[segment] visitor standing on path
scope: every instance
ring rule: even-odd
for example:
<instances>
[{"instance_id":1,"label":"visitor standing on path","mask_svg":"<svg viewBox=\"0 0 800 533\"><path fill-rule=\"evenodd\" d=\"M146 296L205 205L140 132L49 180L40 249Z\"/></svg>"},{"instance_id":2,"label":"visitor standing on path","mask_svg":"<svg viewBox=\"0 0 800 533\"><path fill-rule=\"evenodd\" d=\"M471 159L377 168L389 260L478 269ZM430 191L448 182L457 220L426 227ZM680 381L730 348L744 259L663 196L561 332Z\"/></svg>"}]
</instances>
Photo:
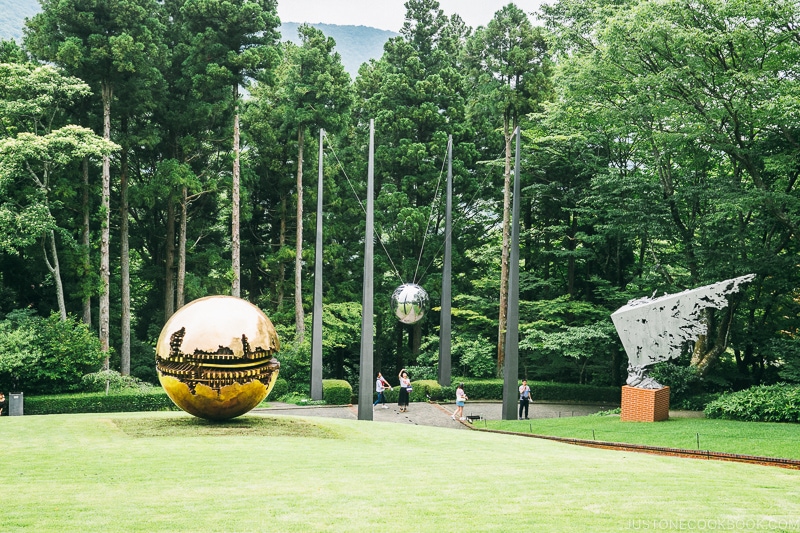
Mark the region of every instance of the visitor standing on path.
<instances>
[{"instance_id":1,"label":"visitor standing on path","mask_svg":"<svg viewBox=\"0 0 800 533\"><path fill-rule=\"evenodd\" d=\"M519 388L520 395L519 406L519 410L518 417L520 420L523 419L523 410L524 412L524 419L529 419L528 412L529 414L529 405L531 398L531 390L527 383L527 380L522 379L522 384Z\"/></svg>"},{"instance_id":2,"label":"visitor standing on path","mask_svg":"<svg viewBox=\"0 0 800 533\"><path fill-rule=\"evenodd\" d=\"M409 403L409 394L412 390L411 381L405 369L401 369L399 375L400 383L398 405L400 412L407 412Z\"/></svg>"},{"instance_id":3,"label":"visitor standing on path","mask_svg":"<svg viewBox=\"0 0 800 533\"><path fill-rule=\"evenodd\" d=\"M462 421L465 420L463 409L465 405L465 401L468 399L463 387L465 386L460 382L456 390L456 409L451 418L455 419L457 418Z\"/></svg>"},{"instance_id":4,"label":"visitor standing on path","mask_svg":"<svg viewBox=\"0 0 800 533\"><path fill-rule=\"evenodd\" d=\"M386 387L392 389L391 385L385 380L380 372L377 372L376 385L377 398L373 404L374 409L379 403L383 405L383 408L388 408L385 397L384 392Z\"/></svg>"}]
</instances>

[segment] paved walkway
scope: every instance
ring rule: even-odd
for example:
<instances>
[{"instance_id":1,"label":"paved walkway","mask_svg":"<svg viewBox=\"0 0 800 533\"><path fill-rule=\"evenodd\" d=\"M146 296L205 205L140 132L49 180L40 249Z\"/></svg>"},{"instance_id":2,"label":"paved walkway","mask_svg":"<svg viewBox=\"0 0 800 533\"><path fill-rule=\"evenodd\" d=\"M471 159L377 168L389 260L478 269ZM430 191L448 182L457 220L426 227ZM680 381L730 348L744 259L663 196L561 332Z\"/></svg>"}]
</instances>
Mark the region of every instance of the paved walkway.
<instances>
[{"instance_id":1,"label":"paved walkway","mask_svg":"<svg viewBox=\"0 0 800 533\"><path fill-rule=\"evenodd\" d=\"M452 420L451 416L455 408L455 404L411 403L407 412L400 413L396 404L387 404L387 409L380 406L373 409L373 421L393 422L460 429L466 429L465 423ZM298 406L276 402L269 402L271 407L254 409L253 414L273 414L297 416L345 418L347 419L358 420L358 405L340 406ZM529 418L549 418L582 416L613 408L607 405L593 404L581 404L531 403L529 410ZM502 420L502 402L472 402L468 401L463 411L467 417L478 416L483 419L494 420Z\"/></svg>"}]
</instances>

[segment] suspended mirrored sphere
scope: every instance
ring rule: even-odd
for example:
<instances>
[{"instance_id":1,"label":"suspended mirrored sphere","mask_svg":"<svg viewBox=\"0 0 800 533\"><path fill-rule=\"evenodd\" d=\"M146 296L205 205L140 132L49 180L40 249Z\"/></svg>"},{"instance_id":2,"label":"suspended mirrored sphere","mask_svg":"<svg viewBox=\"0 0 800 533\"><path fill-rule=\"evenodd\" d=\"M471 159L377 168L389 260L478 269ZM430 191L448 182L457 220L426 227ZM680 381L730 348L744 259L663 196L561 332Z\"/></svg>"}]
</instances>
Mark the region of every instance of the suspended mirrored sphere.
<instances>
[{"instance_id":1,"label":"suspended mirrored sphere","mask_svg":"<svg viewBox=\"0 0 800 533\"><path fill-rule=\"evenodd\" d=\"M391 298L391 303L392 309L399 320L404 323L409 324L413 324L421 320L426 312L429 308L429 297L427 293L421 286L414 284L403 284L396 289Z\"/></svg>"},{"instance_id":2,"label":"suspended mirrored sphere","mask_svg":"<svg viewBox=\"0 0 800 533\"><path fill-rule=\"evenodd\" d=\"M225 420L245 414L265 399L273 387L278 375L280 364L272 355L279 350L279 341L275 328L267 316L256 306L233 296L211 296L193 301L179 309L164 325L156 346L156 365L160 383L173 402L183 410L197 417L214 420Z\"/></svg>"}]
</instances>

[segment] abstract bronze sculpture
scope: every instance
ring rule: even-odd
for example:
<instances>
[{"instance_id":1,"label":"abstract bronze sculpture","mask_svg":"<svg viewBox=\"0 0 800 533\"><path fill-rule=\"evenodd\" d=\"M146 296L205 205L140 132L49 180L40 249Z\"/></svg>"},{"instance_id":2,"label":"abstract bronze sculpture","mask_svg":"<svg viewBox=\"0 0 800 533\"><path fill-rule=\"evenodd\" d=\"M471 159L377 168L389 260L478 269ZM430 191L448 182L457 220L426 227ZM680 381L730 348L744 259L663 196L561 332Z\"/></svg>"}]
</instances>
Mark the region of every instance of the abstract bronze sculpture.
<instances>
[{"instance_id":1,"label":"abstract bronze sculpture","mask_svg":"<svg viewBox=\"0 0 800 533\"><path fill-rule=\"evenodd\" d=\"M239 416L251 410L267 397L274 385L278 375L280 364L272 355L279 350L279 340L273 324L259 308L243 300L230 296L210 296L193 301L178 310L163 327L156 348L156 364L160 383L174 403L183 410L197 417L213 420L225 420Z\"/></svg>"},{"instance_id":2,"label":"abstract bronze sculpture","mask_svg":"<svg viewBox=\"0 0 800 533\"><path fill-rule=\"evenodd\" d=\"M408 324L413 324L422 319L429 307L429 298L427 292L420 286L416 284L403 284L396 289L391 298L391 303L392 309L399 321Z\"/></svg>"}]
</instances>

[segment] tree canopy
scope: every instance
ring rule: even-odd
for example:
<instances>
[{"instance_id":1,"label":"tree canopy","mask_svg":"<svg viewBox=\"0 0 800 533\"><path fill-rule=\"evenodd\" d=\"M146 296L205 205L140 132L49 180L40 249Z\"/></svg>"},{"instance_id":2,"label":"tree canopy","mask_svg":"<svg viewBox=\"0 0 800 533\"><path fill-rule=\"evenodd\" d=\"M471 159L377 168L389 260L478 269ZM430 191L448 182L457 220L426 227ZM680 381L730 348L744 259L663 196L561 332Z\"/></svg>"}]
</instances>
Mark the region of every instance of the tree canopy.
<instances>
[{"instance_id":1,"label":"tree canopy","mask_svg":"<svg viewBox=\"0 0 800 533\"><path fill-rule=\"evenodd\" d=\"M520 374L526 378L621 386L627 361L609 315L632 298L674 292L754 272L757 277L722 310L706 312L707 334L684 348L676 364L703 378L691 382L709 393L800 378L798 227L800 223L799 40L795 34L800 6L791 0L711 0L689 4L672 0L558 0L541 8L541 24L510 3L484 26L472 29L433 0L408 0L405 26L352 79L345 70L335 41L313 26L299 26L296 43L279 43L274 1L144 0L44 0L41 13L29 21L22 46L0 41L0 320L26 307L43 317L102 307L105 292L111 321L84 313L92 329L109 333L109 365L153 381L152 347L167 316L189 299L229 292L239 279L241 296L259 305L272 319L282 336L282 373L299 393L307 387L310 346L303 334L312 302L313 231L316 196L303 181L303 168L317 162L319 129L324 129L324 376L358 382L358 328L362 291L368 123L376 124L375 185L375 367L389 376L406 367L414 379L436 377L444 217L444 176L448 137L453 137L453 369L467 376L495 376L503 354L503 271L508 252L510 144L514 127L521 127ZM422 322L409 326L396 321L387 302L401 282L419 282L430 294L434 308ZM235 212L240 214L239 238L230 228Z\"/></svg>"}]
</instances>

